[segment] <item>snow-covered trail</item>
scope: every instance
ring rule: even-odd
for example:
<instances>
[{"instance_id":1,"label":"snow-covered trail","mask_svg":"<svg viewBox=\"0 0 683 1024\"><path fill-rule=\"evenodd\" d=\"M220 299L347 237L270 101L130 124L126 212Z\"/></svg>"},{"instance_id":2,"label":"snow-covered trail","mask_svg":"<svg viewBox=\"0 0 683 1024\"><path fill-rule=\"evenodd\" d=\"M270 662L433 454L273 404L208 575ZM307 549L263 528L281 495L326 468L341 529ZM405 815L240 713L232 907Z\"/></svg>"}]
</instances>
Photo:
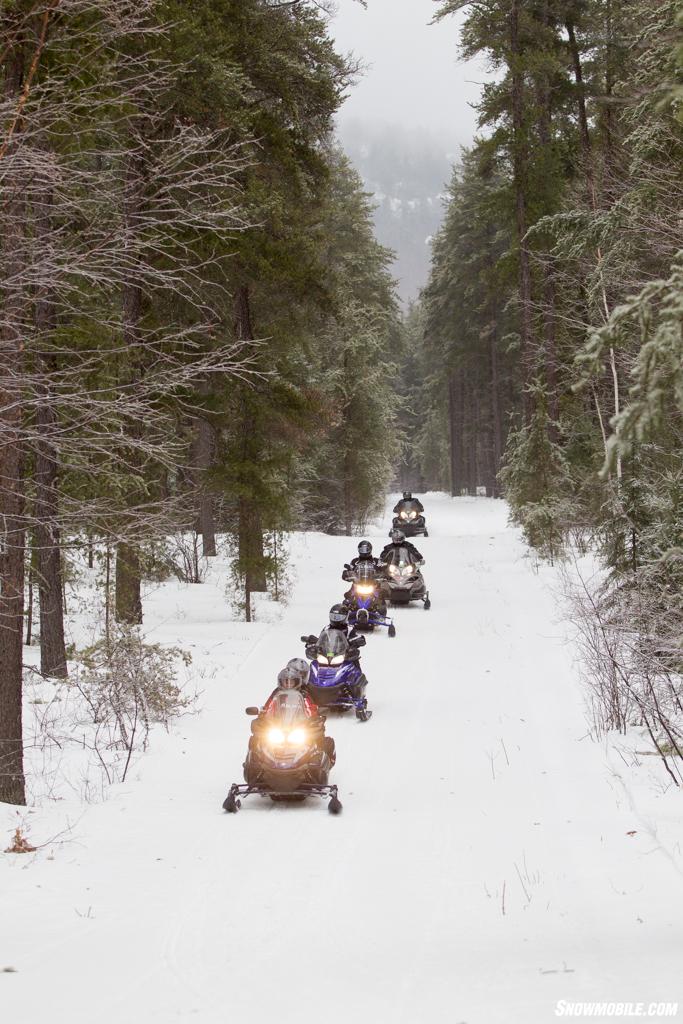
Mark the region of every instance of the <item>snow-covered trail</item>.
<instances>
[{"instance_id":1,"label":"snow-covered trail","mask_svg":"<svg viewBox=\"0 0 683 1024\"><path fill-rule=\"evenodd\" d=\"M236 817L220 809L230 781L238 781L250 728L243 707L264 699L281 664L302 651L299 635L322 627L326 611L342 592L340 570L358 540L307 535L292 539L299 584L279 623L223 627L219 591L210 586L183 589L176 613L161 591L148 602L147 621L154 639L194 645L195 667L203 672L202 714L185 720L172 736L157 734L134 779L113 790L106 803L90 807L76 829L79 839L47 857L1 859L0 966L13 965L17 973L0 975L0 1006L5 1020L116 1024L165 1024L177 1020L340 1024L349 1020L399 1024L544 1024L555 1019L556 1000L591 999L645 1002L681 999L681 874L634 815L600 748L587 738L580 687L547 582L552 573L534 574L502 502L427 496L430 537L419 541L434 607L396 610L398 637L370 636L363 657L374 716L369 723L330 719L339 754L334 774L345 809L340 818L329 816L322 801L288 807L250 797ZM370 538L383 543L389 519Z\"/></svg>"}]
</instances>

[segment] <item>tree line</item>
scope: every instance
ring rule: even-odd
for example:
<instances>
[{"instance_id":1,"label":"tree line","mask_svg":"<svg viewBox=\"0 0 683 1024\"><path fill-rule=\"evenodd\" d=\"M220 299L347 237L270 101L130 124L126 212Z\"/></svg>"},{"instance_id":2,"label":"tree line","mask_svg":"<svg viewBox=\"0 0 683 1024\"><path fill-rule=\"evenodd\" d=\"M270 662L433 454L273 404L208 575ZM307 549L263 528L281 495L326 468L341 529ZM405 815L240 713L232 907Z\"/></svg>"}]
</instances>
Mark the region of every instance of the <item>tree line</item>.
<instances>
[{"instance_id":1,"label":"tree line","mask_svg":"<svg viewBox=\"0 0 683 1024\"><path fill-rule=\"evenodd\" d=\"M582 596L591 606L583 617L606 682L605 724L625 725L624 707L635 707L643 720L662 724L660 685L673 716L681 711L677 671L681 670L683 511L683 149L681 0L472 0L451 0L437 4L439 20L464 10L463 55L485 59L490 72L478 107L480 134L454 171L448 192L443 225L434 243L430 279L412 316L411 366L403 370L420 415L404 423L412 451L405 468L412 481L470 494L483 485L492 495L504 494L531 547L552 561L593 547L607 571L599 586Z\"/></svg>"},{"instance_id":2,"label":"tree line","mask_svg":"<svg viewBox=\"0 0 683 1024\"><path fill-rule=\"evenodd\" d=\"M371 206L357 175L333 139L333 118L358 68L334 49L323 4L248 0L3 0L0 17L0 800L23 804L22 705L23 640L27 613L38 621L41 672L50 678L68 675L64 579L76 557L105 559L106 614L126 627L143 621L142 583L158 570L159 548L170 535L191 539L186 579L198 582L197 555L216 556L218 533L230 538L234 579L245 618L252 617L252 594L279 585L283 532L294 526L348 532L374 512L390 476L395 447L393 386L387 369L397 357L401 327L388 268L391 256L374 239Z\"/></svg>"}]
</instances>

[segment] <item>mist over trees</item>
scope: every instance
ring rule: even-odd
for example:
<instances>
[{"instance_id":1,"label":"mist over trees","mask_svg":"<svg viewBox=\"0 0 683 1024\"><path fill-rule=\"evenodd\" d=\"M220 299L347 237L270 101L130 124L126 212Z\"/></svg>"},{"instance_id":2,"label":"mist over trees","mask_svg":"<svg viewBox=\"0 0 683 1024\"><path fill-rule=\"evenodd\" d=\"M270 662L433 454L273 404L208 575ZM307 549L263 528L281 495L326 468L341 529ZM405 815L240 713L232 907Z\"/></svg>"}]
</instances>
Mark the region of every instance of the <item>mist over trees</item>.
<instances>
[{"instance_id":1,"label":"mist over trees","mask_svg":"<svg viewBox=\"0 0 683 1024\"><path fill-rule=\"evenodd\" d=\"M401 124L366 123L355 119L343 122L342 136L346 152L363 179L364 186L372 195L375 229L378 240L396 254L391 270L397 281L397 290L404 306L417 299L420 289L427 283L431 254L431 242L439 227L443 216L443 200L454 156L434 133Z\"/></svg>"}]
</instances>

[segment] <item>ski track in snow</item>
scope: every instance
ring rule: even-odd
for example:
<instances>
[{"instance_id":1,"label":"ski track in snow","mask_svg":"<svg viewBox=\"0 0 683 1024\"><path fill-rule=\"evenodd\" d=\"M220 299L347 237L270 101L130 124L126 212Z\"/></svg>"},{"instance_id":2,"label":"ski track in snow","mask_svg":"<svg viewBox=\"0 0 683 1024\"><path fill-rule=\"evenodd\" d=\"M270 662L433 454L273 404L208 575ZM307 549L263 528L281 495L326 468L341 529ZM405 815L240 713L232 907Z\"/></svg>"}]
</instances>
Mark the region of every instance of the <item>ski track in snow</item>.
<instances>
[{"instance_id":1,"label":"ski track in snow","mask_svg":"<svg viewBox=\"0 0 683 1024\"><path fill-rule=\"evenodd\" d=\"M553 570L534 571L517 532L507 526L504 502L430 495L425 498L430 537L418 538L433 603L429 613L417 606L394 610L398 637L371 636L363 653L372 721L329 718L339 757L331 779L338 784L345 812L334 819L320 800L287 807L251 796L237 816L224 815L220 806L231 781L239 781L250 728L244 707L265 700L284 661L303 652L298 636L322 628L327 609L344 592L340 574L358 539L296 534L291 554L298 578L293 599L276 623L229 623L220 577L201 587L162 586L145 603L145 629L151 639L189 648L202 693L200 714L182 719L167 735L159 728L126 784L113 787L101 805L49 804L28 816L34 842L79 818L70 841L29 856L0 856L0 973L1 1016L25 1024L168 1024L179 1021L299 1024L357 1022L404 1024L545 1024L555 1019L556 1000L662 1001L682 998L681 847L661 848L650 810L638 811L630 777L587 734L581 687L552 593ZM680 826L680 794L662 794L659 808ZM377 544L385 542L389 513L368 535ZM15 811L0 810L3 838L15 824Z\"/></svg>"}]
</instances>

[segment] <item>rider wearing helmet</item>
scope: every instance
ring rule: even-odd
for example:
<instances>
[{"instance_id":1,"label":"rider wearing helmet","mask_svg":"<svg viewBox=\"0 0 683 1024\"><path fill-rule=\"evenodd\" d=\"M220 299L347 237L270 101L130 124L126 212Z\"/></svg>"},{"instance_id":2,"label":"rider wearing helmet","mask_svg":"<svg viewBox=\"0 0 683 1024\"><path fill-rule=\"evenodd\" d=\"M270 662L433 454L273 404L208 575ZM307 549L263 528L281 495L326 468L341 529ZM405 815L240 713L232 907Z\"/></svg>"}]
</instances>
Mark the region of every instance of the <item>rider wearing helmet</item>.
<instances>
[{"instance_id":1,"label":"rider wearing helmet","mask_svg":"<svg viewBox=\"0 0 683 1024\"><path fill-rule=\"evenodd\" d=\"M348 620L349 608L343 604L336 604L330 609L329 618L329 625L324 627L323 630L336 630L342 632L348 640L355 640L355 645L350 646L348 652L348 660L358 660L358 647L365 645L365 637L358 633L355 626L349 627ZM311 634L301 638L306 644L306 656L312 660L316 657L316 646L318 642L318 636Z\"/></svg>"},{"instance_id":2,"label":"rider wearing helmet","mask_svg":"<svg viewBox=\"0 0 683 1024\"><path fill-rule=\"evenodd\" d=\"M309 717L316 717L318 713L317 705L312 702L305 689L310 673L310 667L307 661L301 658L292 658L278 674L277 681L277 686L269 696L264 706L264 713L269 714L275 713L276 703L274 699L276 695L284 690L297 690L302 691L306 712Z\"/></svg>"},{"instance_id":3,"label":"rider wearing helmet","mask_svg":"<svg viewBox=\"0 0 683 1024\"><path fill-rule=\"evenodd\" d=\"M347 630L348 622L348 610L341 604L334 604L330 610L329 615L329 622L330 628L336 629Z\"/></svg>"},{"instance_id":4,"label":"rider wearing helmet","mask_svg":"<svg viewBox=\"0 0 683 1024\"><path fill-rule=\"evenodd\" d=\"M418 566L424 564L424 558L413 543L407 540L402 530L394 529L390 533L391 543L385 546L380 556L380 561L385 563L394 551L401 548L405 548Z\"/></svg>"},{"instance_id":5,"label":"rider wearing helmet","mask_svg":"<svg viewBox=\"0 0 683 1024\"><path fill-rule=\"evenodd\" d=\"M342 579L349 581L355 576L358 565L362 563L372 565L378 572L380 569L380 560L374 557L372 544L367 540L362 540L358 545L358 554L344 570L342 574Z\"/></svg>"},{"instance_id":6,"label":"rider wearing helmet","mask_svg":"<svg viewBox=\"0 0 683 1024\"><path fill-rule=\"evenodd\" d=\"M343 631L347 637L357 636L355 626L349 629L348 618L349 609L346 605L338 603L332 606L329 615L329 628Z\"/></svg>"},{"instance_id":7,"label":"rider wearing helmet","mask_svg":"<svg viewBox=\"0 0 683 1024\"><path fill-rule=\"evenodd\" d=\"M307 727L312 737L318 737L318 745L323 746L332 764L336 761L335 744L333 738L325 736L325 719L320 714L318 707L306 691L306 686L310 673L310 667L307 661L301 658L292 658L278 674L278 684L264 705L262 714L268 717L277 716L279 711L278 695L283 696L283 691L298 690L301 694L303 710L308 720ZM263 720L261 714L252 727L252 735L259 729L258 722Z\"/></svg>"},{"instance_id":8,"label":"rider wearing helmet","mask_svg":"<svg viewBox=\"0 0 683 1024\"><path fill-rule=\"evenodd\" d=\"M397 503L393 510L394 514L399 514L401 511L404 503L408 501L412 502L417 510L420 514L424 512L424 507L418 498L415 498L410 491L404 491L401 499Z\"/></svg>"},{"instance_id":9,"label":"rider wearing helmet","mask_svg":"<svg viewBox=\"0 0 683 1024\"><path fill-rule=\"evenodd\" d=\"M385 568L380 559L373 556L373 548L371 542L363 539L358 546L358 554L344 570L341 578L347 582L352 582L356 579L360 566L364 565L371 566L377 576L381 595L384 589L382 577ZM344 595L345 601L350 601L353 596L353 585ZM386 599L378 609L380 615L386 615Z\"/></svg>"},{"instance_id":10,"label":"rider wearing helmet","mask_svg":"<svg viewBox=\"0 0 683 1024\"><path fill-rule=\"evenodd\" d=\"M278 676L278 684L284 688L292 688L301 689L305 687L310 675L310 666L308 662L301 658L292 658Z\"/></svg>"}]
</instances>

